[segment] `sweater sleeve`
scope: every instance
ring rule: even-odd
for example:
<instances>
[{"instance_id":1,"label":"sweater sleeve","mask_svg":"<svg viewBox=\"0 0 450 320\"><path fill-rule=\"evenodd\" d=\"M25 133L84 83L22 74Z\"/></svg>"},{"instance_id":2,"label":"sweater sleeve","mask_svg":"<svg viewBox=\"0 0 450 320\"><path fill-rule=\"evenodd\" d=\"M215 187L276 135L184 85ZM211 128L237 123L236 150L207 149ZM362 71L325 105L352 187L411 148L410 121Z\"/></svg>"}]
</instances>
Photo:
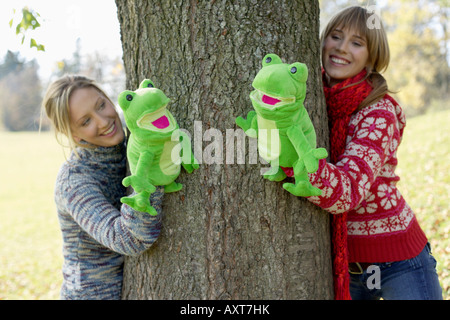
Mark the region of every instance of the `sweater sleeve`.
<instances>
[{"instance_id":1,"label":"sweater sleeve","mask_svg":"<svg viewBox=\"0 0 450 320\"><path fill-rule=\"evenodd\" d=\"M322 195L310 197L307 199L331 213L338 214L350 211L358 207L365 198L377 178L382 172L383 167L391 160L396 161L395 154L401 137L398 120L395 111L395 107L389 102L382 100L376 105L368 107L354 116L350 122L345 152L339 158L336 164L327 163L324 159L320 160L319 169L316 173L310 175L310 180L312 184L322 190Z\"/></svg>"},{"instance_id":2,"label":"sweater sleeve","mask_svg":"<svg viewBox=\"0 0 450 320\"><path fill-rule=\"evenodd\" d=\"M117 253L130 256L137 255L149 248L156 240L159 235L161 228L161 210L162 192L159 188L151 197L151 203L158 212L158 216L152 216L147 213L136 211L127 205L123 204L120 211L115 208L105 197L97 181L87 178L82 174L72 173L64 191L63 199L67 211L81 228L99 243Z\"/></svg>"}]
</instances>

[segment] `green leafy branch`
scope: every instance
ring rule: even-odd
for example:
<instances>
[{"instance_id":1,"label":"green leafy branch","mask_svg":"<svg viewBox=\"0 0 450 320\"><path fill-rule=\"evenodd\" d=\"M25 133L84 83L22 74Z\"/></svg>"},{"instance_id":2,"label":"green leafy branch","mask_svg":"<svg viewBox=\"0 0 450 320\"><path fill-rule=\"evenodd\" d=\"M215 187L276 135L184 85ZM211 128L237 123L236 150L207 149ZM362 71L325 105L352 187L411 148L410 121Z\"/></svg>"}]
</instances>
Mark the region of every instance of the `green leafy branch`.
<instances>
[{"instance_id":1,"label":"green leafy branch","mask_svg":"<svg viewBox=\"0 0 450 320\"><path fill-rule=\"evenodd\" d=\"M40 27L41 25L38 20L40 17L39 13L32 10L25 6L22 10L22 19L15 27L16 31L16 35L22 35L22 44L24 43L26 36L28 30L34 30ZM38 44L34 38L30 38L30 48L34 47L39 51L45 51L45 46L41 44ZM9 21L10 28L13 28L14 18ZM14 10L15 15L16 10Z\"/></svg>"}]
</instances>

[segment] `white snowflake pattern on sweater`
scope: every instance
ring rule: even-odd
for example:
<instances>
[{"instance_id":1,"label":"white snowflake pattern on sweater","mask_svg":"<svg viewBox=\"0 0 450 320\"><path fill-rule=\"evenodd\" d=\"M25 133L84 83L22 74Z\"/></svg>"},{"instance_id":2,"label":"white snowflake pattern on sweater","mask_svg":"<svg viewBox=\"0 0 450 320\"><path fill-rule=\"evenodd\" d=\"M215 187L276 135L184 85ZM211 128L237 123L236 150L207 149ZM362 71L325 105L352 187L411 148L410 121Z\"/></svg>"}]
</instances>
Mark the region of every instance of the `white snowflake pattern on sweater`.
<instances>
[{"instance_id":1,"label":"white snowflake pattern on sweater","mask_svg":"<svg viewBox=\"0 0 450 320\"><path fill-rule=\"evenodd\" d=\"M397 149L400 144L405 123L405 117L400 107L393 104L387 99L382 99L377 103L363 109L353 116L348 127L345 151L336 164L331 164L321 159L318 172L310 175L311 183L322 190L322 196L308 197L309 201L314 203L333 214L348 212L347 221L350 260L368 262L386 259L390 261L419 253L426 243L426 238L419 226L412 210L408 205L397 188L396 184L399 178L394 172L397 165ZM406 241L407 245L399 244L399 241Z\"/></svg>"}]
</instances>

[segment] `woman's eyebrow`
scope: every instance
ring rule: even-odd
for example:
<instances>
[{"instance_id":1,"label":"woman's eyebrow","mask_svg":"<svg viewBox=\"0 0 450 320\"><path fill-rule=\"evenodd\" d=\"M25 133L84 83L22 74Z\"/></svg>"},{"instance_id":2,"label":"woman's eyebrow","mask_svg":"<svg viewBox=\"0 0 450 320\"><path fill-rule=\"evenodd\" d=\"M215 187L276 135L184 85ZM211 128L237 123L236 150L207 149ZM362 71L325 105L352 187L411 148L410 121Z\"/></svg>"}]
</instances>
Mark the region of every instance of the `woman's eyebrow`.
<instances>
[{"instance_id":1,"label":"woman's eyebrow","mask_svg":"<svg viewBox=\"0 0 450 320\"><path fill-rule=\"evenodd\" d=\"M95 104L95 106L97 106L101 105L104 101L103 97L101 96L99 96Z\"/></svg>"},{"instance_id":2,"label":"woman's eyebrow","mask_svg":"<svg viewBox=\"0 0 450 320\"><path fill-rule=\"evenodd\" d=\"M365 37L361 36L358 34L354 34L351 36L359 39L363 41L366 41ZM333 31L341 33L344 33L344 31L340 29L336 28Z\"/></svg>"},{"instance_id":3,"label":"woman's eyebrow","mask_svg":"<svg viewBox=\"0 0 450 320\"><path fill-rule=\"evenodd\" d=\"M355 34L352 36L360 39L365 40L365 37L363 37L357 34Z\"/></svg>"}]
</instances>

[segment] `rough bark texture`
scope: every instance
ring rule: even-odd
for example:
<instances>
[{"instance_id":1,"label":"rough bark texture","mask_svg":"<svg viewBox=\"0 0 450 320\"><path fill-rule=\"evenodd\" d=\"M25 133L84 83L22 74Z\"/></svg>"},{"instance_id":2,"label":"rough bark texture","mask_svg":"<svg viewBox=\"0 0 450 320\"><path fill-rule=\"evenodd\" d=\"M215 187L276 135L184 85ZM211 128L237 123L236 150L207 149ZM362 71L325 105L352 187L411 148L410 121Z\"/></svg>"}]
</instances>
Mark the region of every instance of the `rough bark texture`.
<instances>
[{"instance_id":1,"label":"rough bark texture","mask_svg":"<svg viewBox=\"0 0 450 320\"><path fill-rule=\"evenodd\" d=\"M125 263L123 299L332 299L332 285L329 228L329 215L305 200L291 195L282 188L282 183L269 182L261 176L260 169L268 166L261 163L250 163L249 144L247 139L245 164L226 164L226 153L233 151L237 160L236 139L233 148L226 136L226 129L237 129L233 120L240 115L245 115L252 109L249 97L252 80L261 67L261 61L266 53L276 53L286 62L304 61L309 67L308 91L305 105L316 128L319 146L327 147L328 130L325 105L321 87L319 52L319 5L317 1L255 1L176 1L116 0L121 31L128 88L134 90L143 78L151 78L172 101L169 107L181 127L191 133L197 157L209 152L214 142L223 147L223 161L218 164L206 164L204 158L200 169L189 175L183 171L177 181L185 185L181 192L165 195L162 234L153 247L138 258L127 258ZM212 128L217 129L210 140L204 133ZM202 131L195 138L194 125Z\"/></svg>"}]
</instances>

